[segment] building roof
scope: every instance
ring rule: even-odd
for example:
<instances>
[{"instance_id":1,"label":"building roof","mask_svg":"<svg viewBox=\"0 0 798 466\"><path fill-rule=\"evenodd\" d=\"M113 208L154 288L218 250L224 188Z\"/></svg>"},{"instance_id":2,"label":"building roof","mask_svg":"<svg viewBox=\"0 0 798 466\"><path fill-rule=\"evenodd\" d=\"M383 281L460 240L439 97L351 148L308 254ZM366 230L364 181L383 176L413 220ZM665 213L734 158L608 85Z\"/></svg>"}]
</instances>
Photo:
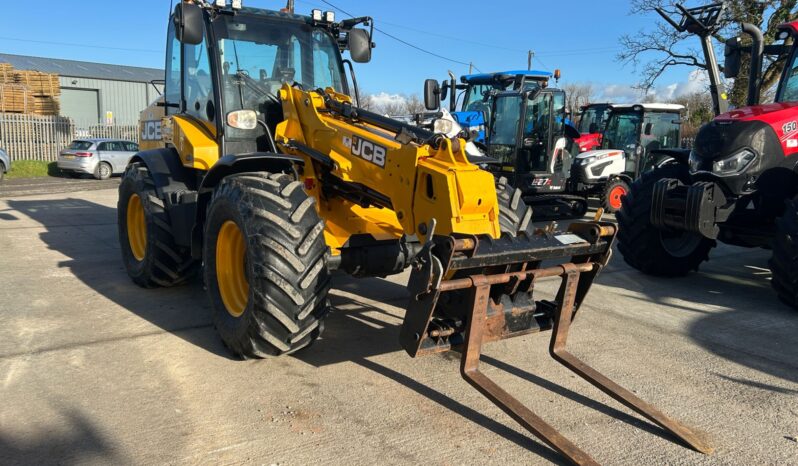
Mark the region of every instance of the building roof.
<instances>
[{"instance_id":1,"label":"building roof","mask_svg":"<svg viewBox=\"0 0 798 466\"><path fill-rule=\"evenodd\" d=\"M10 63L14 68L22 70L32 70L50 73L55 73L62 76L95 79L141 82L149 82L155 80L163 80L165 75L163 70L148 68L77 61L38 57L25 56L0 53L0 63Z\"/></svg>"}]
</instances>

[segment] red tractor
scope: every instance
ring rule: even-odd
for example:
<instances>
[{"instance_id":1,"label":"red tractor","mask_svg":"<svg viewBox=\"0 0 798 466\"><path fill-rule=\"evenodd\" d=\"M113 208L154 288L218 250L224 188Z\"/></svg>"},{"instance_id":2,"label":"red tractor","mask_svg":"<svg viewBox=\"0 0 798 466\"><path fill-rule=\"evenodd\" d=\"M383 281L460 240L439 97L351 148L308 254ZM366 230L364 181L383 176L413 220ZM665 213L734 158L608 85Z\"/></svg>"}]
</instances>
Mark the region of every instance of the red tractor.
<instances>
[{"instance_id":1,"label":"red tractor","mask_svg":"<svg viewBox=\"0 0 798 466\"><path fill-rule=\"evenodd\" d=\"M773 287L785 303L798 308L798 149L798 21L780 25L777 39L784 43L765 46L761 31L755 25L743 24L741 30L751 38L751 65L747 106L727 111L724 91L711 43L712 36L718 29L724 8L722 3L687 10L680 6L683 16L679 24L660 12L677 30L699 35L702 39L709 72L716 117L698 131L692 152L666 151L677 161L647 173L634 183L619 212L619 249L628 264L648 274L662 276L680 276L698 268L718 241L738 246L772 248L773 254L770 263ZM765 54L787 59L773 104L759 104L761 63ZM725 77L735 77L739 71L742 48L738 39L726 43Z\"/></svg>"},{"instance_id":2,"label":"red tractor","mask_svg":"<svg viewBox=\"0 0 798 466\"><path fill-rule=\"evenodd\" d=\"M580 107L581 112L578 127L581 136L574 141L579 145L580 152L584 152L598 149L601 144L604 127L612 107L612 103L594 103Z\"/></svg>"}]
</instances>

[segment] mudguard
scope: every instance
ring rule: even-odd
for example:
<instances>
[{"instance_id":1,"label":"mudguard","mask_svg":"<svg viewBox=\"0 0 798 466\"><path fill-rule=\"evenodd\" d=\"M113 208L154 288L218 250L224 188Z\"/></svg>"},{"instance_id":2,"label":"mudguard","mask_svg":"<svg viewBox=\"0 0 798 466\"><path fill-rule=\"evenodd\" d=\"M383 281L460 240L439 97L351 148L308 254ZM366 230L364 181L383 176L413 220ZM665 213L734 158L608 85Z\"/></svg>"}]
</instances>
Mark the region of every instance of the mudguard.
<instances>
[{"instance_id":1,"label":"mudguard","mask_svg":"<svg viewBox=\"0 0 798 466\"><path fill-rule=\"evenodd\" d=\"M179 191L185 191L193 189L193 170L188 169L182 165L179 155L174 148L163 148L139 152L133 156L130 163L141 162L145 164L148 169L155 184L155 188L159 198L164 199L168 198L171 193Z\"/></svg>"}]
</instances>

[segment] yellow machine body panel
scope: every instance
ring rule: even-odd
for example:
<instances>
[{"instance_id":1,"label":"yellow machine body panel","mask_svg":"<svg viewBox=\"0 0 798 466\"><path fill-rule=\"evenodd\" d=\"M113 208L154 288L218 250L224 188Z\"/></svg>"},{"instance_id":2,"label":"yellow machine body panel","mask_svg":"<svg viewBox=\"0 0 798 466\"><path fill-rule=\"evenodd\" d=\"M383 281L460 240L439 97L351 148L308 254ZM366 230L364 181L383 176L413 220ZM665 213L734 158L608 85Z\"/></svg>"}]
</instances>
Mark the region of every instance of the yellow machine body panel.
<instances>
[{"instance_id":1,"label":"yellow machine body panel","mask_svg":"<svg viewBox=\"0 0 798 466\"><path fill-rule=\"evenodd\" d=\"M162 136L162 121L165 116L164 96L161 96L144 110L140 112L139 125L139 146L141 151L163 148L164 144Z\"/></svg>"},{"instance_id":2,"label":"yellow machine body panel","mask_svg":"<svg viewBox=\"0 0 798 466\"><path fill-rule=\"evenodd\" d=\"M377 239L396 239L404 234L425 237L418 230L419 224L428 224L433 218L437 221L436 234L445 235L453 233L484 234L499 238L498 206L493 175L468 162L462 141L445 140L436 148L426 144L397 142L395 134L361 122L354 123L329 112L322 96L317 93L284 86L281 92L285 120L276 127L275 139L283 151L306 157L303 178L310 194L317 198L318 210L327 223L325 235L332 250L344 245L352 234L369 233ZM363 207L339 198L326 199L317 187L323 184L313 166L313 159L291 145L293 141L299 142L330 158L333 166L329 174L341 181L362 186L384 198L391 205ZM328 89L327 93L339 102L351 102L348 96L337 94Z\"/></svg>"},{"instance_id":3,"label":"yellow machine body panel","mask_svg":"<svg viewBox=\"0 0 798 466\"><path fill-rule=\"evenodd\" d=\"M163 142L172 144L179 154L183 165L189 168L207 171L219 160L219 146L216 140L216 136L205 125L183 116L174 115L164 118L162 124Z\"/></svg>"}]
</instances>

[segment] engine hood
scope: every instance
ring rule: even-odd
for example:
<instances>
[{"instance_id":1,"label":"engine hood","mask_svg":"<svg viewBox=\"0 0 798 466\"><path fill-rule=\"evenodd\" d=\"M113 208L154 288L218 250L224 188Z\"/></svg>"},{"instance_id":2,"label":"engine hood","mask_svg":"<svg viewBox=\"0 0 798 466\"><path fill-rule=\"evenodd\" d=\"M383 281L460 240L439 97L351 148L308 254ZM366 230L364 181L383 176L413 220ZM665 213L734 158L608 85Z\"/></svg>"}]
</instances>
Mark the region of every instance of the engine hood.
<instances>
[{"instance_id":1,"label":"engine hood","mask_svg":"<svg viewBox=\"0 0 798 466\"><path fill-rule=\"evenodd\" d=\"M771 127L779 139L783 154L787 156L798 153L798 102L784 102L758 105L736 109L718 116L714 121L721 123L728 122L761 122Z\"/></svg>"},{"instance_id":2,"label":"engine hood","mask_svg":"<svg viewBox=\"0 0 798 466\"><path fill-rule=\"evenodd\" d=\"M599 157L603 158L623 156L625 151L613 149L604 149L602 150L596 150L583 152L576 156L576 160L582 160L589 159L594 157L599 159Z\"/></svg>"}]
</instances>

